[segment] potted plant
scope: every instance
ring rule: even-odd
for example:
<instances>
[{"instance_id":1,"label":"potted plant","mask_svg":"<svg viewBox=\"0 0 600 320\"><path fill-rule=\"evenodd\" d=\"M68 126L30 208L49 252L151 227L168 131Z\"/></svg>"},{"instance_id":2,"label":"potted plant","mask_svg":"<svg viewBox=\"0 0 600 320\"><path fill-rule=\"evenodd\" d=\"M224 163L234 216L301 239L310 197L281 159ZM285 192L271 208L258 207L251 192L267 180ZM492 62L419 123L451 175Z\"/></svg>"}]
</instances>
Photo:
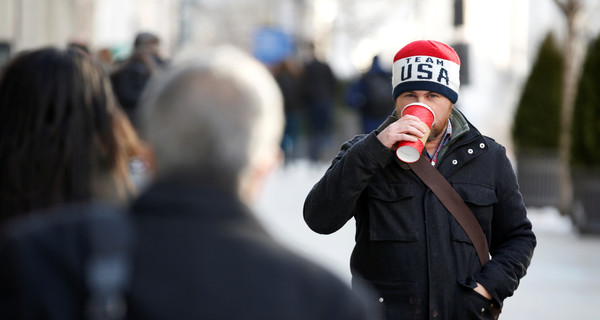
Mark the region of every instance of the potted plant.
<instances>
[{"instance_id":1,"label":"potted plant","mask_svg":"<svg viewBox=\"0 0 600 320\"><path fill-rule=\"evenodd\" d=\"M578 86L574 110L572 128L571 170L573 179L574 191L573 198L574 202L573 219L576 226L582 233L600 233L600 90L600 36L599 36L589 44Z\"/></svg>"},{"instance_id":2,"label":"potted plant","mask_svg":"<svg viewBox=\"0 0 600 320\"><path fill-rule=\"evenodd\" d=\"M517 108L512 129L512 133L517 159L517 176L526 206L556 206L558 202L559 183L558 168L559 121L562 92L561 88L563 72L563 53L555 42L553 34L549 33L541 44L538 54L522 92Z\"/></svg>"}]
</instances>

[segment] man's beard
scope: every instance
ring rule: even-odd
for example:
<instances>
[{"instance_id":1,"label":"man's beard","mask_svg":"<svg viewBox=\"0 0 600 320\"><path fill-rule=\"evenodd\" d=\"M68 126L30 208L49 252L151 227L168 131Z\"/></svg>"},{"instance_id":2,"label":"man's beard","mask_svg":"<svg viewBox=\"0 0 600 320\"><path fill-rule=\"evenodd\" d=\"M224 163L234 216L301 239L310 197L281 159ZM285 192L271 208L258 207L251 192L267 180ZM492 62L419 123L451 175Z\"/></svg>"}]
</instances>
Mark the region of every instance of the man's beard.
<instances>
[{"instance_id":1,"label":"man's beard","mask_svg":"<svg viewBox=\"0 0 600 320\"><path fill-rule=\"evenodd\" d=\"M428 142L432 141L439 137L439 136L445 132L446 128L447 127L440 128L434 125L431 127L430 132L427 141Z\"/></svg>"}]
</instances>

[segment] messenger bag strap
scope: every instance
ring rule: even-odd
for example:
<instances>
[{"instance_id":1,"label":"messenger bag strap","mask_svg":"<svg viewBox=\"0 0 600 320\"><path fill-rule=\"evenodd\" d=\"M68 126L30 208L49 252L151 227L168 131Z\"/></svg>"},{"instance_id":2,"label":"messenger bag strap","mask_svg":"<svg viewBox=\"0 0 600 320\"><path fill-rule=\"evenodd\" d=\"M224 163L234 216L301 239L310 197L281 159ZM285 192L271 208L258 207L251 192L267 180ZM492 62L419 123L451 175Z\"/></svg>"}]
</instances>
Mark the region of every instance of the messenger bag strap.
<instances>
[{"instance_id":1,"label":"messenger bag strap","mask_svg":"<svg viewBox=\"0 0 600 320\"><path fill-rule=\"evenodd\" d=\"M117 320L126 319L127 305L125 297L130 285L131 277L131 259L133 247L133 227L129 217L126 212L122 212L116 208L105 206L95 206L90 209L85 218L90 249L90 255L87 262L86 281L90 291L90 296L87 302L87 320Z\"/></svg>"},{"instance_id":2,"label":"messenger bag strap","mask_svg":"<svg viewBox=\"0 0 600 320\"><path fill-rule=\"evenodd\" d=\"M487 240L483 231L475 216L455 190L441 174L440 172L431 165L423 154L417 162L407 164L413 171L433 192L454 217L464 230L472 242L474 246L482 266L489 261L489 253ZM401 160L397 159L398 163Z\"/></svg>"}]
</instances>

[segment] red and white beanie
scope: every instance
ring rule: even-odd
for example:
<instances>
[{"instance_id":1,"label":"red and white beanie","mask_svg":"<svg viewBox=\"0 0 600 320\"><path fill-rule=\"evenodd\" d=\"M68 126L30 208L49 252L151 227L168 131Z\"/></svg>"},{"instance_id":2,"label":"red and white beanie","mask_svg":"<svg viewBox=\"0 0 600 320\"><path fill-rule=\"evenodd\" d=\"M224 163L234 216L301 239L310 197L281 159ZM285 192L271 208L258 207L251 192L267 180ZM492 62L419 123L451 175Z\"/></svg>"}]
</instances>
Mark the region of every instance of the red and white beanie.
<instances>
[{"instance_id":1,"label":"red and white beanie","mask_svg":"<svg viewBox=\"0 0 600 320\"><path fill-rule=\"evenodd\" d=\"M453 103L457 102L460 83L459 75L460 69L460 59L456 52L449 46L441 42L430 40L418 40L410 43L398 51L394 58L392 83L394 101L403 92L414 90L426 90L439 93L445 96Z\"/></svg>"}]
</instances>

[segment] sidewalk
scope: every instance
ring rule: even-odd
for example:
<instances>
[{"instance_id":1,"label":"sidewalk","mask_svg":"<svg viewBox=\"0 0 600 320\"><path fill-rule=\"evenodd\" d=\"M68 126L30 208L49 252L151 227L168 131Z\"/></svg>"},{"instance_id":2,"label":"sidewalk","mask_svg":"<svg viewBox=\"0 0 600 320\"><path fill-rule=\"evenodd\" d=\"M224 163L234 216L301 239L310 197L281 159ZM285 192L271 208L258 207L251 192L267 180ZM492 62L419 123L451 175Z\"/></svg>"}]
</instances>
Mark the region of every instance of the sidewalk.
<instances>
[{"instance_id":1,"label":"sidewalk","mask_svg":"<svg viewBox=\"0 0 600 320\"><path fill-rule=\"evenodd\" d=\"M529 320L534 319L557 320L571 319L584 320L599 319L595 305L600 299L600 237L586 237L578 235L573 229L568 218L562 217L553 209L545 208L530 208L529 216L532 221L538 242L531 265L514 296L506 299L501 319L518 320ZM257 214L265 226L274 236L294 250L326 267L346 281L350 281L349 259L354 242L354 224L352 220L339 231L330 235L319 235L311 231L303 221L302 212L304 198L326 169L326 165L314 165L302 162L292 164L275 173L256 207Z\"/></svg>"},{"instance_id":2,"label":"sidewalk","mask_svg":"<svg viewBox=\"0 0 600 320\"><path fill-rule=\"evenodd\" d=\"M528 274L524 277L514 297L510 297L505 302L504 311L501 318L515 320L538 319L571 319L586 320L599 319L596 303L600 302L600 236L581 236L573 230L568 219L560 216L554 210L546 209L530 209L529 214L532 221L538 242Z\"/></svg>"}]
</instances>

